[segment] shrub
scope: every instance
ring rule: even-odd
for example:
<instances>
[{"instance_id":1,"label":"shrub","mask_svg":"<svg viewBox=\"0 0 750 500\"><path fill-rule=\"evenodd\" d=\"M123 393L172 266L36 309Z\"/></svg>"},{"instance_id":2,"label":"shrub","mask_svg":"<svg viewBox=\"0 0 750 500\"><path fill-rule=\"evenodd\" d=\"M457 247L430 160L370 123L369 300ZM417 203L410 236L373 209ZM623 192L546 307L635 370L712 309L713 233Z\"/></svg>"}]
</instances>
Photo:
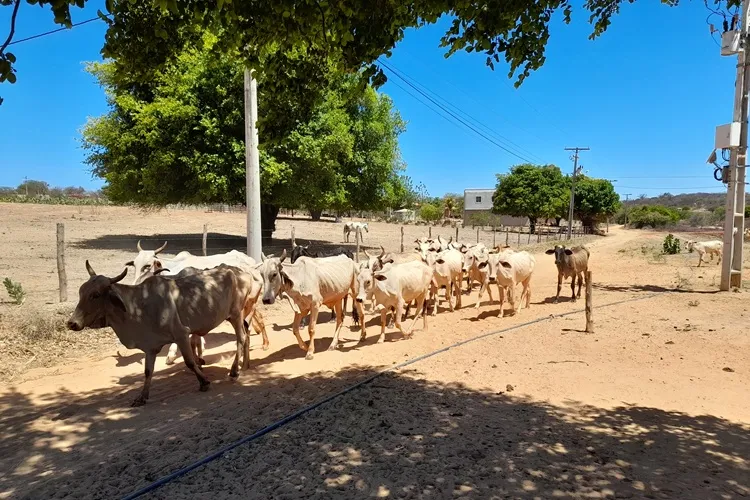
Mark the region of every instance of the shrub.
<instances>
[{"instance_id":1,"label":"shrub","mask_svg":"<svg viewBox=\"0 0 750 500\"><path fill-rule=\"evenodd\" d=\"M680 212L674 209L657 205L651 206L643 206L637 207L631 210L628 215L629 222L634 227L639 228L650 227L655 228L677 223L680 219Z\"/></svg>"},{"instance_id":2,"label":"shrub","mask_svg":"<svg viewBox=\"0 0 750 500\"><path fill-rule=\"evenodd\" d=\"M441 209L437 206L428 203L424 203L420 208L420 217L424 220L429 222L438 220L442 217L442 213Z\"/></svg>"},{"instance_id":3,"label":"shrub","mask_svg":"<svg viewBox=\"0 0 750 500\"><path fill-rule=\"evenodd\" d=\"M663 244L663 250L664 254L672 255L680 253L681 248L680 247L680 239L676 238L670 233L665 238Z\"/></svg>"},{"instance_id":4,"label":"shrub","mask_svg":"<svg viewBox=\"0 0 750 500\"><path fill-rule=\"evenodd\" d=\"M16 304L21 305L24 301L26 296L26 292L24 291L20 283L13 282L10 278L6 277L3 282L9 296Z\"/></svg>"}]
</instances>

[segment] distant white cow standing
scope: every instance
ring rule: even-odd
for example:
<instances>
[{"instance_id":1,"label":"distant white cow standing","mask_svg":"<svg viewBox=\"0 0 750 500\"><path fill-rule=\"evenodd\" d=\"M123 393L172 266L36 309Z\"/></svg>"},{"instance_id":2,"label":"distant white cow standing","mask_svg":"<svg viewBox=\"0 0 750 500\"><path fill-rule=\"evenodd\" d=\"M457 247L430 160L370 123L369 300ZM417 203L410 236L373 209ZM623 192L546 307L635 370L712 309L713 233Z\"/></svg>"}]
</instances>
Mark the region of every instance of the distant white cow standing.
<instances>
[{"instance_id":1,"label":"distant white cow standing","mask_svg":"<svg viewBox=\"0 0 750 500\"><path fill-rule=\"evenodd\" d=\"M711 257L712 262L715 254L718 256L718 260L717 265L721 263L723 247L723 242L719 240L714 240L702 242L696 242L688 239L685 244L686 249L690 252L694 250L699 254L699 262L697 267L700 267L705 254L709 254Z\"/></svg>"},{"instance_id":2,"label":"distant white cow standing","mask_svg":"<svg viewBox=\"0 0 750 500\"><path fill-rule=\"evenodd\" d=\"M345 238L345 242L349 242L349 234L352 232L356 233L358 227L360 230L360 241L363 242L362 234L362 230L369 233L368 223L356 222L348 222L344 224L343 233Z\"/></svg>"},{"instance_id":3,"label":"distant white cow standing","mask_svg":"<svg viewBox=\"0 0 750 500\"><path fill-rule=\"evenodd\" d=\"M529 252L523 251L517 252L513 251L500 254L496 262L496 266L495 275L499 290L500 311L499 315L504 317L504 312L503 308L505 291L507 291L508 298L514 315L517 313L520 305L525 300L525 308L530 308L530 296L531 292L530 283L535 266L535 258ZM518 283L522 284L522 292L517 304L515 298L515 290ZM490 259L490 263L495 262Z\"/></svg>"}]
</instances>

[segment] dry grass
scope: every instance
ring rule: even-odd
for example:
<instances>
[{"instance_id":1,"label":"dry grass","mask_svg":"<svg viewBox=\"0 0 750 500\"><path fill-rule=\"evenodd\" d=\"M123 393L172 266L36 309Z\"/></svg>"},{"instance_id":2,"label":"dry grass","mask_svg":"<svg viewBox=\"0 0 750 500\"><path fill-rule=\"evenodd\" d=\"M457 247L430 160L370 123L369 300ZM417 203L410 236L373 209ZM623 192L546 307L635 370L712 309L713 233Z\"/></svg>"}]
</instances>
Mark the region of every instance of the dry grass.
<instances>
[{"instance_id":1,"label":"dry grass","mask_svg":"<svg viewBox=\"0 0 750 500\"><path fill-rule=\"evenodd\" d=\"M116 339L109 330L85 330L81 332L71 332L66 329L65 323L72 310L72 304L42 307L38 305L4 306L0 310L0 350L3 354L3 363L0 363L0 375L6 380L11 380L32 368L47 367L66 362L76 357L81 357L116 346Z\"/></svg>"}]
</instances>

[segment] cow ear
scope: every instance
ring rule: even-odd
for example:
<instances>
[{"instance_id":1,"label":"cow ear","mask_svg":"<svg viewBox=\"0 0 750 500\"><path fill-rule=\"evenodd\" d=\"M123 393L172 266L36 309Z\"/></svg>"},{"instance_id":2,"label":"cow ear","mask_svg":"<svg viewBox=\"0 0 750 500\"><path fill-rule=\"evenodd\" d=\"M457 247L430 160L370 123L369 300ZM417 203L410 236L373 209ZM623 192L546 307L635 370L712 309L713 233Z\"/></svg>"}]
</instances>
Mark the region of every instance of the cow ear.
<instances>
[{"instance_id":1,"label":"cow ear","mask_svg":"<svg viewBox=\"0 0 750 500\"><path fill-rule=\"evenodd\" d=\"M281 270L280 274L282 281L283 284L287 286L291 287L295 286L293 280L288 276L289 275L282 270Z\"/></svg>"},{"instance_id":2,"label":"cow ear","mask_svg":"<svg viewBox=\"0 0 750 500\"><path fill-rule=\"evenodd\" d=\"M506 262L501 262L499 263L503 266L502 267L509 269L512 267L510 263Z\"/></svg>"},{"instance_id":3,"label":"cow ear","mask_svg":"<svg viewBox=\"0 0 750 500\"><path fill-rule=\"evenodd\" d=\"M388 278L385 275L381 274L376 274L372 277L377 280L380 281L384 281Z\"/></svg>"},{"instance_id":4,"label":"cow ear","mask_svg":"<svg viewBox=\"0 0 750 500\"><path fill-rule=\"evenodd\" d=\"M441 258L437 258L435 262L439 264L444 264L445 262L445 260Z\"/></svg>"},{"instance_id":5,"label":"cow ear","mask_svg":"<svg viewBox=\"0 0 750 500\"><path fill-rule=\"evenodd\" d=\"M565 254L567 255L571 255L573 254L572 250L568 249L565 249Z\"/></svg>"},{"instance_id":6,"label":"cow ear","mask_svg":"<svg viewBox=\"0 0 750 500\"><path fill-rule=\"evenodd\" d=\"M551 255L555 253L555 249L549 249L545 251L546 254Z\"/></svg>"},{"instance_id":7,"label":"cow ear","mask_svg":"<svg viewBox=\"0 0 750 500\"><path fill-rule=\"evenodd\" d=\"M116 290L110 288L108 293L108 297L111 304L116 308L120 310L125 313L127 313L127 309L122 298Z\"/></svg>"},{"instance_id":8,"label":"cow ear","mask_svg":"<svg viewBox=\"0 0 750 500\"><path fill-rule=\"evenodd\" d=\"M480 262L477 267L480 269L484 269L488 264L488 262Z\"/></svg>"}]
</instances>

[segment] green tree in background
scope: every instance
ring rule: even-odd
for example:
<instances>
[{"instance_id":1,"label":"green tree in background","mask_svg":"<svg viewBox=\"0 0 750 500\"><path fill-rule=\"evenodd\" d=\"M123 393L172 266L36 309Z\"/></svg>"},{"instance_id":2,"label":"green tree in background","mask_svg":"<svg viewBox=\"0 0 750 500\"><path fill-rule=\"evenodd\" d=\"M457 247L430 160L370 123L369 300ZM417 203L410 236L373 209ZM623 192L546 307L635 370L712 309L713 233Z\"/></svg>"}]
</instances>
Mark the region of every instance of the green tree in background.
<instances>
[{"instance_id":1,"label":"green tree in background","mask_svg":"<svg viewBox=\"0 0 750 500\"><path fill-rule=\"evenodd\" d=\"M442 211L439 206L430 203L426 203L421 205L419 213L421 218L426 221L431 222L438 220L442 218Z\"/></svg>"},{"instance_id":2,"label":"green tree in background","mask_svg":"<svg viewBox=\"0 0 750 500\"><path fill-rule=\"evenodd\" d=\"M147 206L163 206L170 203L245 202L245 163L242 66L236 58L215 58L216 36L204 35L196 47L185 50L173 63L157 73L150 84L122 86L114 76L116 63L92 63L88 68L106 90L110 106L108 114L88 121L83 130L83 145L94 173L107 181L106 194L113 202L133 202ZM285 115L285 120L266 127L260 146L262 211L261 215L264 239L270 238L279 209L306 207L317 217L323 208L338 210L379 208L407 197L402 161L398 147L398 136L405 128L389 97L363 84L363 75L335 73L332 69L322 100L304 122L305 115L294 114L294 90L272 95L259 86L259 115Z\"/></svg>"},{"instance_id":3,"label":"green tree in background","mask_svg":"<svg viewBox=\"0 0 750 500\"><path fill-rule=\"evenodd\" d=\"M574 215L581 220L584 227L593 231L597 223L605 221L607 217L614 215L619 209L621 205L619 196L615 191L613 184L609 180L603 179L596 179L578 175L576 179L574 206Z\"/></svg>"},{"instance_id":4,"label":"green tree in background","mask_svg":"<svg viewBox=\"0 0 750 500\"><path fill-rule=\"evenodd\" d=\"M559 168L553 165L538 166L530 164L523 164L512 167L509 174L497 174L498 183L493 198L493 209L494 213L529 218L531 233L535 232L537 218L559 217L560 213L561 203L566 194L566 185L565 180Z\"/></svg>"},{"instance_id":5,"label":"green tree in background","mask_svg":"<svg viewBox=\"0 0 750 500\"><path fill-rule=\"evenodd\" d=\"M34 180L26 180L18 186L17 190L16 190L18 194L28 194L28 196L33 197L44 195L48 195L50 191L50 187L48 183L44 181Z\"/></svg>"}]
</instances>

